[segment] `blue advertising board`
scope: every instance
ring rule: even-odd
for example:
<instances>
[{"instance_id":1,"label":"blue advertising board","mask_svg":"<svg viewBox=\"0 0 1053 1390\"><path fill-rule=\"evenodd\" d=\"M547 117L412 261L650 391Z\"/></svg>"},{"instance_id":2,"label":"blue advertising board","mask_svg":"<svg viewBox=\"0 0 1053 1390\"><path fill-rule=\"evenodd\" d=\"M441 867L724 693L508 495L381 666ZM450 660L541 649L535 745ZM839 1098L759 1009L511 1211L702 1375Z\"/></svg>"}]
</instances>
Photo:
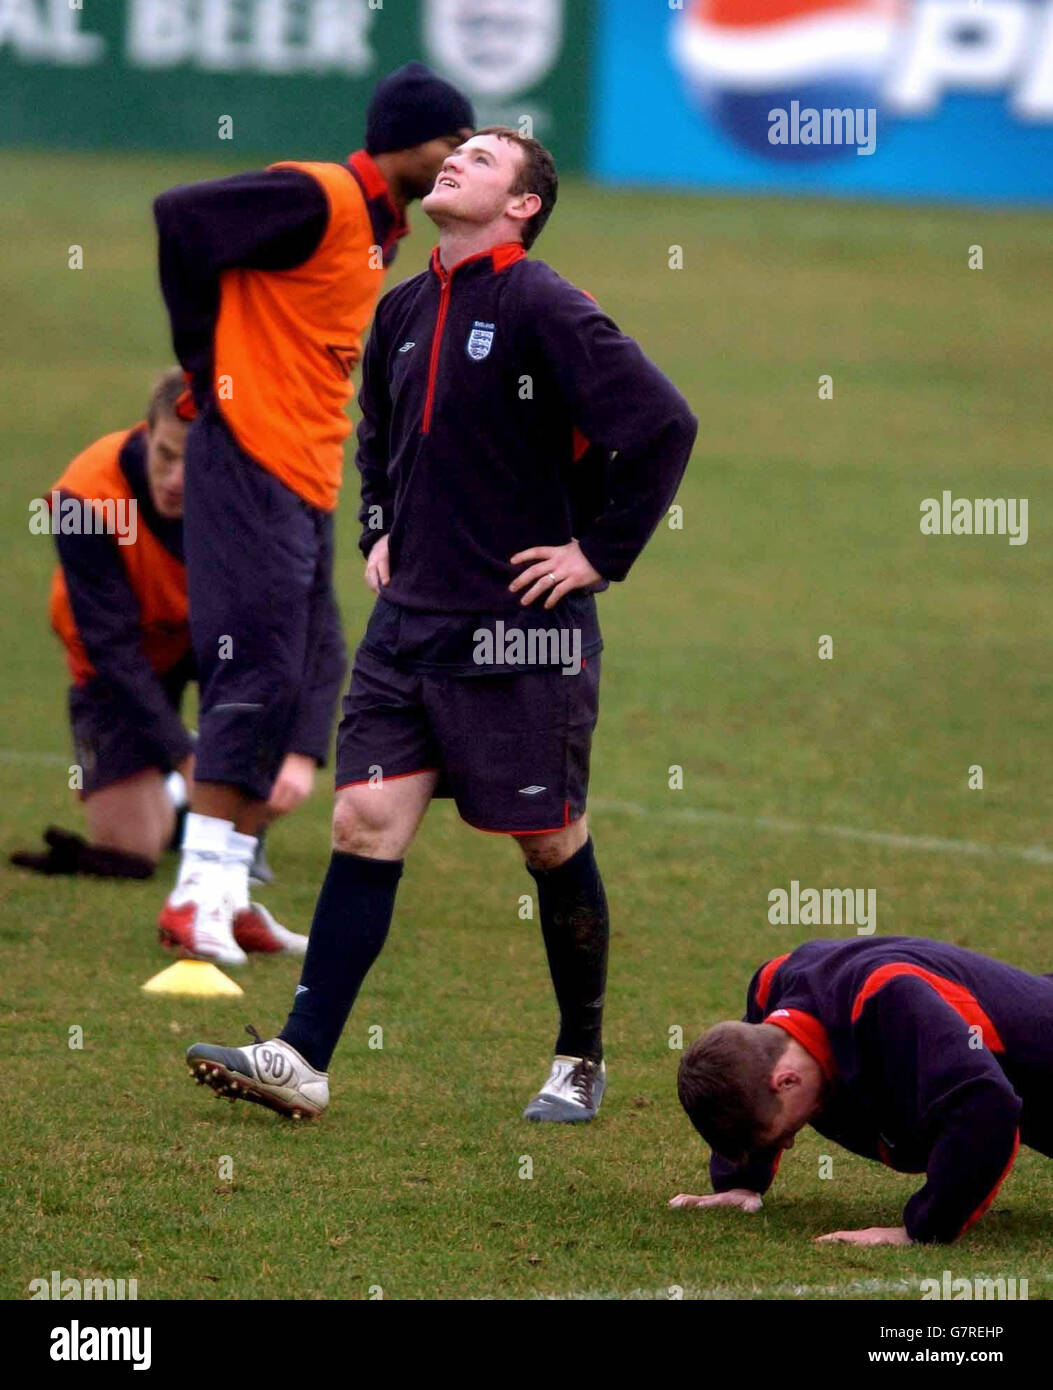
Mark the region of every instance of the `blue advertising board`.
<instances>
[{"instance_id":1,"label":"blue advertising board","mask_svg":"<svg viewBox=\"0 0 1053 1390\"><path fill-rule=\"evenodd\" d=\"M1034 203L1053 203L1053 0L602 0L597 38L589 169L603 181L769 191Z\"/></svg>"}]
</instances>

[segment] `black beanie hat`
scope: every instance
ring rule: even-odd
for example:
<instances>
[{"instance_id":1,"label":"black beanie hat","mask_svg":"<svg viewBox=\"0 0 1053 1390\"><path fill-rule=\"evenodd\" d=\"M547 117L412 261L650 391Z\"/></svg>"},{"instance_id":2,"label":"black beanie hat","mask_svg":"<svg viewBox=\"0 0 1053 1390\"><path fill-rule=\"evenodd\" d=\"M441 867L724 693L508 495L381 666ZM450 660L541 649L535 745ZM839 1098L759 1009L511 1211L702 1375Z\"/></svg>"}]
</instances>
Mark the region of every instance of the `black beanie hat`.
<instances>
[{"instance_id":1,"label":"black beanie hat","mask_svg":"<svg viewBox=\"0 0 1053 1390\"><path fill-rule=\"evenodd\" d=\"M375 88L368 108L366 131L366 150L370 155L410 148L441 136L455 133L465 127L475 129L475 117L471 103L459 90L439 77L423 63L414 61L403 66L379 82Z\"/></svg>"}]
</instances>

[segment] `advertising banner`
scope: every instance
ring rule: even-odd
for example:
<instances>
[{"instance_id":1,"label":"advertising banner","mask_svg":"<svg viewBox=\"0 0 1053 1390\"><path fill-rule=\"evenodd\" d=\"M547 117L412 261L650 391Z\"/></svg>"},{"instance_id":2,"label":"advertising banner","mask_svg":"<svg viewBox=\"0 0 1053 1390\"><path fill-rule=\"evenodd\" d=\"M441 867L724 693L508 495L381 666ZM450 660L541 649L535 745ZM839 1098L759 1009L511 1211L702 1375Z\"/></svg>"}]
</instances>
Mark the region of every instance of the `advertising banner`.
<instances>
[{"instance_id":1,"label":"advertising banner","mask_svg":"<svg viewBox=\"0 0 1053 1390\"><path fill-rule=\"evenodd\" d=\"M560 166L568 171L582 167L586 112L582 86L591 4L566 0L0 0L0 140L9 145L206 151L231 138L239 149L277 156L294 149L320 157L343 157L360 135L370 90L380 76L412 58L424 60L465 89L475 102L480 123L518 124L529 115L535 136L551 144Z\"/></svg>"},{"instance_id":2,"label":"advertising banner","mask_svg":"<svg viewBox=\"0 0 1053 1390\"><path fill-rule=\"evenodd\" d=\"M1053 0L604 0L597 49L589 168L604 180L758 190L1025 202L1053 202Z\"/></svg>"}]
</instances>

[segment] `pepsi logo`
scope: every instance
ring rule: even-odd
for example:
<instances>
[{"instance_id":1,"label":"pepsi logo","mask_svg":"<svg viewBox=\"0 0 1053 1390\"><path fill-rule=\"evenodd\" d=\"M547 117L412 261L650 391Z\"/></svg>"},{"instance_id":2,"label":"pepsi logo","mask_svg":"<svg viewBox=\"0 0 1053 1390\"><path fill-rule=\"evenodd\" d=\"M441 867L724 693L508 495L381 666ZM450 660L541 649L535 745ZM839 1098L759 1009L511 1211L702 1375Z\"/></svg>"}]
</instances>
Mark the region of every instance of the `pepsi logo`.
<instances>
[{"instance_id":1,"label":"pepsi logo","mask_svg":"<svg viewBox=\"0 0 1053 1390\"><path fill-rule=\"evenodd\" d=\"M905 20L905 9L897 0L696 0L679 16L672 32L673 56L691 99L704 115L740 145L768 159L810 161L842 157L850 151L842 141L800 139L802 112L876 111L886 73ZM796 137L773 143L773 112L797 113L790 120Z\"/></svg>"},{"instance_id":2,"label":"pepsi logo","mask_svg":"<svg viewBox=\"0 0 1053 1390\"><path fill-rule=\"evenodd\" d=\"M741 146L774 161L812 161L844 157L858 141L837 140L852 113L857 131L865 116L871 128L879 115L908 120L935 118L950 96L1004 94L1010 116L1024 123L1053 124L1053 0L1001 0L983 5L976 0L686 0L671 29L672 57L697 112ZM772 140L773 124L784 138Z\"/></svg>"}]
</instances>

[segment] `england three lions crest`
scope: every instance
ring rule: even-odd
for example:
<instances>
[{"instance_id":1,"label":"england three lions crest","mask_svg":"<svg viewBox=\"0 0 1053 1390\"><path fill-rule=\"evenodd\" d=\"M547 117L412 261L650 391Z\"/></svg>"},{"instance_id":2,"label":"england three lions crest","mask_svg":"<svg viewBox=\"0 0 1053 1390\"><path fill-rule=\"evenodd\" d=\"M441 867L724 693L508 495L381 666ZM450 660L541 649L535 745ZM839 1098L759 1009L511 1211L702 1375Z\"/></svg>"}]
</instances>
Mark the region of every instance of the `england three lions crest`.
<instances>
[{"instance_id":1,"label":"england three lions crest","mask_svg":"<svg viewBox=\"0 0 1053 1390\"><path fill-rule=\"evenodd\" d=\"M467 353L472 360L480 361L486 358L490 353L495 333L495 324L486 322L474 321L466 346Z\"/></svg>"}]
</instances>

